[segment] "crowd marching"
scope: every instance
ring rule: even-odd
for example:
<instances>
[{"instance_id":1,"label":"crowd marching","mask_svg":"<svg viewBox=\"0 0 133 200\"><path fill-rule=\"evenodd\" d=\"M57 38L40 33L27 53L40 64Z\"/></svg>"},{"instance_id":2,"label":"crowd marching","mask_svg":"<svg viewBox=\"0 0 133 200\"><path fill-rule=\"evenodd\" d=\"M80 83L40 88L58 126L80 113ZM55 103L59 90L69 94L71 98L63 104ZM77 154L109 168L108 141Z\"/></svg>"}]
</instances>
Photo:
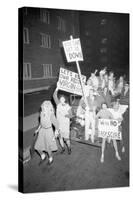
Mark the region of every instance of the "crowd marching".
<instances>
[{"instance_id":1,"label":"crowd marching","mask_svg":"<svg viewBox=\"0 0 133 200\"><path fill-rule=\"evenodd\" d=\"M113 72L107 73L107 69L105 68L98 73L98 70L91 74L87 81L83 86L83 91L84 95L80 99L76 114L77 118L85 120L83 124L79 121L85 128L85 132L84 137L85 141L90 139L93 144L97 135L97 129L98 119L113 119L118 120L119 124L120 132L121 130L121 124L123 119L123 115L128 107L129 101L129 85L124 76L120 76L117 80ZM41 157L41 161L45 161L47 153L48 157L48 162L50 165L53 161L53 156L52 152L57 150L58 148L56 137L57 139L58 137L61 149L61 153L64 153L65 149L65 145L67 146L68 154L71 154L70 131L70 126L71 118L73 118L73 114L72 109L68 102L66 101L66 97L62 95L58 96L59 84L57 81L57 86L55 92L54 90L53 98L56 104L56 113L51 102L52 101L44 101L41 106L40 119L40 123L38 128L35 133L39 133L35 144L35 148ZM104 160L104 155L105 145L106 141L110 143L110 138L102 138L101 152L101 158L100 160L103 164ZM118 160L121 160L118 150L117 144L117 140L113 139L112 140L115 151L115 155ZM125 148L123 138L122 139L122 152L125 152ZM53 124L55 128L55 131L53 131Z\"/></svg>"}]
</instances>

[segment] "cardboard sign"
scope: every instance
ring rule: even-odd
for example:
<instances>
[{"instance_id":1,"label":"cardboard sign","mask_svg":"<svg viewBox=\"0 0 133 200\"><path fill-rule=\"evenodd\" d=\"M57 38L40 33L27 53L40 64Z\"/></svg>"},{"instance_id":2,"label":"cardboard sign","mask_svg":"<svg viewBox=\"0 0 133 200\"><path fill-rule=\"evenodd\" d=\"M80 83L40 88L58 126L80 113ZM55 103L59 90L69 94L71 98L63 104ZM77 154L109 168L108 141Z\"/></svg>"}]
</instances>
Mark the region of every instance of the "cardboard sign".
<instances>
[{"instance_id":1,"label":"cardboard sign","mask_svg":"<svg viewBox=\"0 0 133 200\"><path fill-rule=\"evenodd\" d=\"M98 122L98 136L102 138L108 138L113 139L120 140L122 139L121 132L119 130L119 124L117 120L103 119L99 119Z\"/></svg>"},{"instance_id":2,"label":"cardboard sign","mask_svg":"<svg viewBox=\"0 0 133 200\"><path fill-rule=\"evenodd\" d=\"M76 73L63 68L60 68L60 73L58 83L59 81L59 89L67 92L79 95L83 96L81 95L83 95L81 86L79 78L79 75ZM86 76L82 75L82 80L84 84L86 81Z\"/></svg>"},{"instance_id":3,"label":"cardboard sign","mask_svg":"<svg viewBox=\"0 0 133 200\"><path fill-rule=\"evenodd\" d=\"M69 62L83 61L83 56L81 47L80 40L79 38L75 39L74 39L66 41L63 42L63 45L67 60Z\"/></svg>"}]
</instances>

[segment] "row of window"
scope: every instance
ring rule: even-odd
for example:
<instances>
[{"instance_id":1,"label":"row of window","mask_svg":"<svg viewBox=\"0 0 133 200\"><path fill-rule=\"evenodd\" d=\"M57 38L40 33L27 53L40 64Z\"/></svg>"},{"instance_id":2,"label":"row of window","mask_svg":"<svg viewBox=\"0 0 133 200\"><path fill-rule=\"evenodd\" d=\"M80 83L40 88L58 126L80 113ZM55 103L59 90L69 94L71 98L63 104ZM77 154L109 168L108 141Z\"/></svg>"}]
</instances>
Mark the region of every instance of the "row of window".
<instances>
[{"instance_id":1,"label":"row of window","mask_svg":"<svg viewBox=\"0 0 133 200\"><path fill-rule=\"evenodd\" d=\"M50 24L50 12L48 10L44 9L40 9L40 21L47 24ZM58 16L57 15L58 23L57 29L64 32L66 31L66 23L64 19L62 17ZM28 15L28 10L26 7L24 10L24 14L27 15Z\"/></svg>"},{"instance_id":2,"label":"row of window","mask_svg":"<svg viewBox=\"0 0 133 200\"><path fill-rule=\"evenodd\" d=\"M53 68L52 64L42 64L43 74L44 75L40 78L52 78L53 76L53 69L51 68ZM28 80L33 79L31 69L31 63L24 63L23 66L23 78L24 80Z\"/></svg>"},{"instance_id":3,"label":"row of window","mask_svg":"<svg viewBox=\"0 0 133 200\"><path fill-rule=\"evenodd\" d=\"M40 34L40 46L44 48L51 48L51 36L49 34L41 33ZM23 30L23 40L24 44L29 44L30 43L29 34L29 29L25 27ZM62 40L60 39L58 39L58 46L61 47L62 47Z\"/></svg>"}]
</instances>

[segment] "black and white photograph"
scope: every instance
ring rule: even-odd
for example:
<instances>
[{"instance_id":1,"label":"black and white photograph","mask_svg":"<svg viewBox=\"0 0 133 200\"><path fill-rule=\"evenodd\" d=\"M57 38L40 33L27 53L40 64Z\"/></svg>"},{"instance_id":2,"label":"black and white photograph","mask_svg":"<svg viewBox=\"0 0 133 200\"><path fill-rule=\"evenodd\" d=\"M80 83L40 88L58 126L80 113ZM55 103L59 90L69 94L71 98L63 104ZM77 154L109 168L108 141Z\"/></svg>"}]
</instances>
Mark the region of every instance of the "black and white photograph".
<instances>
[{"instance_id":1,"label":"black and white photograph","mask_svg":"<svg viewBox=\"0 0 133 200\"><path fill-rule=\"evenodd\" d=\"M42 7L23 7L18 9L19 63L18 69L19 73L19 130L18 134L19 148L19 191L23 193L52 192L111 188L130 187L130 182L129 149L130 137L129 121L130 107L130 87L129 36L129 26L130 14L126 12L125 13L84 10L62 9Z\"/></svg>"}]
</instances>

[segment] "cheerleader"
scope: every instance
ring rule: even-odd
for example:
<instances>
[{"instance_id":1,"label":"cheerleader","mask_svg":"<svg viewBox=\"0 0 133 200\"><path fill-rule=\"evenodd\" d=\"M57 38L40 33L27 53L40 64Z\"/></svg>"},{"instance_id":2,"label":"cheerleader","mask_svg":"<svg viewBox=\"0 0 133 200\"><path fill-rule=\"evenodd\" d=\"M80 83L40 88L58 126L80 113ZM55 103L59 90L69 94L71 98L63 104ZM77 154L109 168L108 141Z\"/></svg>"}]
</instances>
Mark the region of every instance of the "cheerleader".
<instances>
[{"instance_id":1,"label":"cheerleader","mask_svg":"<svg viewBox=\"0 0 133 200\"><path fill-rule=\"evenodd\" d=\"M67 102L66 104L66 100L64 96L62 94L58 100L57 94L59 89L59 83L57 83L57 87L53 95L54 100L57 106L56 111L56 115L59 125L60 133L59 142L60 140L61 149L62 147L61 153L64 153L65 150L64 143L65 142L67 146L68 152L68 154L71 154L70 136L70 119L72 116L71 108Z\"/></svg>"},{"instance_id":2,"label":"cheerleader","mask_svg":"<svg viewBox=\"0 0 133 200\"><path fill-rule=\"evenodd\" d=\"M41 106L40 119L40 124L38 128L35 132L36 134L38 133L37 141L36 141L35 145L35 149L39 154L41 158L41 160L40 165L46 158L46 152L48 155L48 164L50 164L53 162L53 158L52 151L57 151L57 146L53 131L52 125L54 125L57 130L59 130L59 126L55 116L53 106L50 101L44 101Z\"/></svg>"}]
</instances>

